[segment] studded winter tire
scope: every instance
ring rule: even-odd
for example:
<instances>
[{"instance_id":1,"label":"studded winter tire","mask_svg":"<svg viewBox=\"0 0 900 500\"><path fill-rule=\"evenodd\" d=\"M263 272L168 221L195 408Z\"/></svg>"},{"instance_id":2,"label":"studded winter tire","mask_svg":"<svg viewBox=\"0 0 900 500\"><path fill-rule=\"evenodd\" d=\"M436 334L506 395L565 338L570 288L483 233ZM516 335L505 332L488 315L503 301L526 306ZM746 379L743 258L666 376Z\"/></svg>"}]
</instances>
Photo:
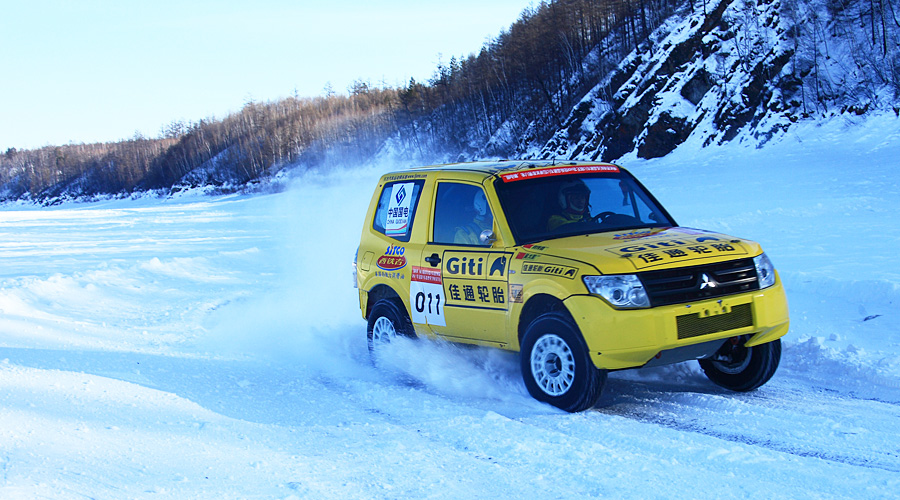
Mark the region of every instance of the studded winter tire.
<instances>
[{"instance_id":1,"label":"studded winter tire","mask_svg":"<svg viewBox=\"0 0 900 500\"><path fill-rule=\"evenodd\" d=\"M567 315L556 312L550 312L538 316L527 328L521 346L521 365L524 382L529 392L535 399L547 403L569 412L579 412L594 406L600 396L607 377L606 371L597 369L591 361L587 347L581 335L571 319Z\"/></svg>"},{"instance_id":2,"label":"studded winter tire","mask_svg":"<svg viewBox=\"0 0 900 500\"><path fill-rule=\"evenodd\" d=\"M368 351L373 362L377 364L379 353L385 346L389 344L398 336L415 337L414 330L403 305L398 299L382 299L375 303L368 317L367 334Z\"/></svg>"},{"instance_id":3,"label":"studded winter tire","mask_svg":"<svg viewBox=\"0 0 900 500\"><path fill-rule=\"evenodd\" d=\"M709 379L714 383L722 387L733 391L744 392L756 389L763 385L773 376L779 365L781 354L781 339L750 347L744 345L746 338L737 338L727 341L712 357L699 360L699 364Z\"/></svg>"}]
</instances>

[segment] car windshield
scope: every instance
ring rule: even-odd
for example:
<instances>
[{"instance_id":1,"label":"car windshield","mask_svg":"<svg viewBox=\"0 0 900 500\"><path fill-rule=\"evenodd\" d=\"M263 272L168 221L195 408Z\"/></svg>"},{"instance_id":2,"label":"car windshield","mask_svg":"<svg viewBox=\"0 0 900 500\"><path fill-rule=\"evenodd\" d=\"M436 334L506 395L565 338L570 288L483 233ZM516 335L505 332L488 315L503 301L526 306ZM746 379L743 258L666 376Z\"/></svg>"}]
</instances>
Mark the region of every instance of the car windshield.
<instances>
[{"instance_id":1,"label":"car windshield","mask_svg":"<svg viewBox=\"0 0 900 500\"><path fill-rule=\"evenodd\" d=\"M629 174L609 165L608 172L592 173L565 173L584 171L573 167L557 169L564 174L550 173L556 171L549 169L539 171L519 172L500 176L495 183L495 188L516 241L521 244L569 236L643 228L676 226L667 213L645 189Z\"/></svg>"}]
</instances>

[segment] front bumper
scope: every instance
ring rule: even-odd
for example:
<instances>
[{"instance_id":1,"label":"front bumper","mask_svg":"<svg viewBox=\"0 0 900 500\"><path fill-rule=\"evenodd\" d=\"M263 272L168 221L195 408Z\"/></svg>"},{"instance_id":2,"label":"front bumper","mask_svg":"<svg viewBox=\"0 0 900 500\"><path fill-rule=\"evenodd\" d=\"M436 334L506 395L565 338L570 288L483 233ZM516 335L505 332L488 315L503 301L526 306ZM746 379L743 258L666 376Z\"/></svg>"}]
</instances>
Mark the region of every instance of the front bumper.
<instances>
[{"instance_id":1,"label":"front bumper","mask_svg":"<svg viewBox=\"0 0 900 500\"><path fill-rule=\"evenodd\" d=\"M703 344L713 345L714 341L742 335L750 335L747 346L762 344L780 338L788 332L789 324L788 304L781 281L777 279L775 285L766 289L691 303L632 310L617 310L595 295L582 295L569 297L564 302L583 335L595 366L600 369L616 370L643 366L665 352L694 352L688 347ZM672 359L675 363L684 359Z\"/></svg>"}]
</instances>

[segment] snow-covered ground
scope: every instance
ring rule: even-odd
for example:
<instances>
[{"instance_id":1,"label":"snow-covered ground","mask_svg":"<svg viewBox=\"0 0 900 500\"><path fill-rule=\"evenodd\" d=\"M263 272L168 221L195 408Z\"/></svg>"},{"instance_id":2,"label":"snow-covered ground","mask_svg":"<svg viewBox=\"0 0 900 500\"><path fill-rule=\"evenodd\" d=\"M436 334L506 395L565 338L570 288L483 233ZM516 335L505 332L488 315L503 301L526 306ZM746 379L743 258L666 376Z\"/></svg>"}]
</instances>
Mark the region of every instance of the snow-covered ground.
<instances>
[{"instance_id":1,"label":"snow-covered ground","mask_svg":"<svg viewBox=\"0 0 900 500\"><path fill-rule=\"evenodd\" d=\"M735 145L702 150L689 144L668 157L652 161L622 160L657 196L682 225L707 228L761 241L787 286L792 318L780 370L768 384L752 394L730 394L710 384L694 364L612 374L600 408L572 416L531 400L521 382L514 354L422 342L399 345L392 370L371 368L349 266L379 167L301 178L289 192L265 196L116 201L42 209L8 205L0 213L0 498L679 498L895 498L900 487L900 215L900 121L888 115L848 129L842 120L800 128L761 151Z\"/></svg>"}]
</instances>

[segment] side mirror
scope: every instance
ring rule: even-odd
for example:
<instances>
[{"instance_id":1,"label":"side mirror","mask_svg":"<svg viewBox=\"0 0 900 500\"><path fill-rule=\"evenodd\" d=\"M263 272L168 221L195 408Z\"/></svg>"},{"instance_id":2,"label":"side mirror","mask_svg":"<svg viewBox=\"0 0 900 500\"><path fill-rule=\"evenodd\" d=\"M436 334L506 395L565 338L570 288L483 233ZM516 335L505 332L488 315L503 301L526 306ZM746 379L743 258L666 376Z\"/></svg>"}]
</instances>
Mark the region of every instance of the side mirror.
<instances>
[{"instance_id":1,"label":"side mirror","mask_svg":"<svg viewBox=\"0 0 900 500\"><path fill-rule=\"evenodd\" d=\"M479 240L481 244L485 246L489 246L493 244L496 240L496 238L492 230L488 229L481 232L479 236Z\"/></svg>"}]
</instances>

